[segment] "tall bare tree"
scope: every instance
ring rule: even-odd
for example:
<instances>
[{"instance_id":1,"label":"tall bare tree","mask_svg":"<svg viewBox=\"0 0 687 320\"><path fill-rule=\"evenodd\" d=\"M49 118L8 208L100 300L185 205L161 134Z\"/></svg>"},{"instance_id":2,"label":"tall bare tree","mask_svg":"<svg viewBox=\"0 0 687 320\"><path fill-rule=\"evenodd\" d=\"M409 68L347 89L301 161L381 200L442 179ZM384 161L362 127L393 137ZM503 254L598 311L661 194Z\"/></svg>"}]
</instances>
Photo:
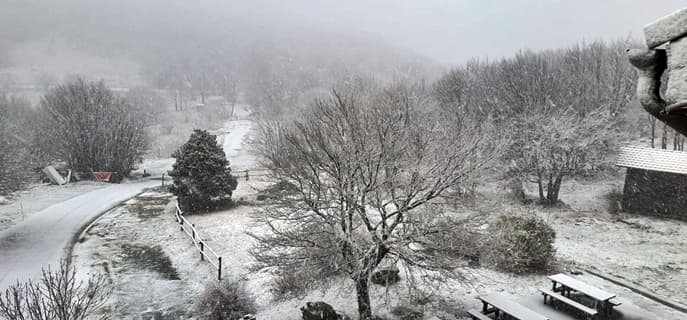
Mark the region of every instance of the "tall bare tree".
<instances>
[{"instance_id":1,"label":"tall bare tree","mask_svg":"<svg viewBox=\"0 0 687 320\"><path fill-rule=\"evenodd\" d=\"M263 122L258 142L258 150L264 159L264 165L272 170L274 177L287 191L274 206L267 208L260 219L272 231L265 235L254 235L259 241L253 253L258 262L287 270L307 265L320 274L346 273L355 284L360 319L372 319L368 280L371 274L383 262L399 260L409 266L436 270L449 269L456 266L433 254L441 250L430 250L437 243L430 240L431 236L445 231L445 224L439 224L440 213L429 214L421 209L450 190L459 187L499 155L501 144L485 137L490 136L489 127L466 118L449 121L438 113L435 104L421 87L404 85L372 90L362 81L358 87L332 92L330 96L317 101L295 121L288 123Z\"/></svg>"}]
</instances>

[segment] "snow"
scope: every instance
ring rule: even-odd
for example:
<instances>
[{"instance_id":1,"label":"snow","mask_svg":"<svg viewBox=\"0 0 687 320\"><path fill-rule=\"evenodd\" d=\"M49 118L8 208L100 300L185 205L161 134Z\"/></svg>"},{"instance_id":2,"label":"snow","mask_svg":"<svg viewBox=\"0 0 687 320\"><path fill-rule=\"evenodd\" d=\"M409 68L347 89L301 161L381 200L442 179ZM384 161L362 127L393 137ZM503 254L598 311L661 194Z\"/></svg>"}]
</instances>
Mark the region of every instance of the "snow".
<instances>
[{"instance_id":1,"label":"snow","mask_svg":"<svg viewBox=\"0 0 687 320\"><path fill-rule=\"evenodd\" d=\"M491 186L479 189L477 207L457 209L456 214L480 214L489 221L504 212L531 212L547 220L557 232L556 245L563 272L591 267L638 283L657 293L683 301L687 300L682 283L687 283L682 266L687 265L687 253L676 249L687 244L687 223L646 217L626 216L622 218L634 225L618 222L618 217L605 213L604 194L620 185L620 177L608 177L597 181L571 181L563 186L562 197L570 208L549 209L520 205L509 201L504 191ZM116 292L113 301L118 317L129 318L148 310L160 310L165 315L192 317L193 303L207 285L215 283L216 272L210 264L201 260L194 246L172 218L174 198L167 194L148 192L105 214L89 231L84 241L75 247L77 265L84 269L109 273ZM271 183L262 177L240 181L233 198L246 200L246 204L224 211L187 216L210 246L224 259L223 278L243 282L254 296L258 305L257 319L297 320L301 318L299 308L309 301L325 301L346 314L354 316L356 311L353 283L344 277L333 279L328 287L310 291L302 297L275 302L270 289L275 276L267 269L251 270L254 261L249 251L254 241L246 232L259 233L265 230L253 221L257 206L251 205L259 191ZM468 281L444 281L432 292L447 300L449 306L479 307L476 295L494 292L506 292L527 302L542 299L536 288L551 286L544 274L519 276L502 273L486 268L467 269ZM180 280L162 279L159 274L121 263L122 244L137 243L152 246L160 246L180 276ZM626 311L646 310L644 318L675 320L684 318L681 314L628 290L588 274L578 276L584 281L618 295ZM251 134L251 123L232 121L224 127L228 133L221 142L235 168L254 168L255 159L246 146ZM371 293L375 314L388 315L391 307L407 304L407 280L403 274L404 281L387 289L373 285ZM143 215L146 200L167 198L169 202L163 213L149 217ZM440 308L432 305L425 310L428 316Z\"/></svg>"},{"instance_id":2,"label":"snow","mask_svg":"<svg viewBox=\"0 0 687 320\"><path fill-rule=\"evenodd\" d=\"M253 127L253 122L249 120L237 120L227 122L224 128L225 136L224 134L222 144L226 155L230 162L230 165L233 171L251 169L255 169L255 157L251 154L249 149L247 146L250 141L250 134Z\"/></svg>"},{"instance_id":3,"label":"snow","mask_svg":"<svg viewBox=\"0 0 687 320\"><path fill-rule=\"evenodd\" d=\"M7 229L31 216L36 213L50 206L77 196L84 193L103 188L110 184L86 181L76 183L72 183L61 186L49 184L44 184L34 185L27 189L15 193L9 198L0 199L0 231Z\"/></svg>"},{"instance_id":4,"label":"snow","mask_svg":"<svg viewBox=\"0 0 687 320\"><path fill-rule=\"evenodd\" d=\"M44 208L13 227L0 232L0 291L20 279L33 278L40 274L41 267L48 265L56 265L63 256L67 247L75 233L88 221L119 203L139 193L144 189L158 185L159 181L144 180L140 182L113 185L89 192L80 195Z\"/></svg>"}]
</instances>

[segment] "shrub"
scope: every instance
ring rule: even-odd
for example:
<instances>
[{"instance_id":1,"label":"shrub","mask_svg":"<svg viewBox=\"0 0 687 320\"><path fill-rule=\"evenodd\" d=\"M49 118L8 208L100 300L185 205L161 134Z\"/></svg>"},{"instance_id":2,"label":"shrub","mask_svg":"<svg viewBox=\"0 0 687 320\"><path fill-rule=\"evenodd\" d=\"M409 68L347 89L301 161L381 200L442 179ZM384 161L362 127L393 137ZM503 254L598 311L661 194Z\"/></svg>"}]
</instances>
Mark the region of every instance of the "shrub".
<instances>
[{"instance_id":1,"label":"shrub","mask_svg":"<svg viewBox=\"0 0 687 320\"><path fill-rule=\"evenodd\" d=\"M442 257L464 259L468 261L471 266L479 266L481 253L485 250L484 236L468 225L466 221L451 219L444 219L436 222L436 229L442 231L428 235L428 243L432 244L427 246L429 249L438 251L437 254Z\"/></svg>"},{"instance_id":2,"label":"shrub","mask_svg":"<svg viewBox=\"0 0 687 320\"><path fill-rule=\"evenodd\" d=\"M493 224L489 228L489 232L493 237L490 244L491 249L487 259L496 265L497 269L515 273L524 273L542 271L549 267L555 256L555 249L553 245L555 238L555 232L545 221L533 216L527 216L503 215Z\"/></svg>"},{"instance_id":3,"label":"shrub","mask_svg":"<svg viewBox=\"0 0 687 320\"><path fill-rule=\"evenodd\" d=\"M296 297L302 297L313 285L313 280L307 276L305 272L301 272L294 270L282 271L273 283L272 291L276 299L286 299Z\"/></svg>"},{"instance_id":4,"label":"shrub","mask_svg":"<svg viewBox=\"0 0 687 320\"><path fill-rule=\"evenodd\" d=\"M169 190L178 197L179 204L182 210L190 213L208 211L230 205L232 193L236 188L238 183L236 178L232 176L228 161L222 148L217 144L216 137L203 130L194 130L187 142L172 155L177 160L169 174L175 181Z\"/></svg>"},{"instance_id":5,"label":"shrub","mask_svg":"<svg viewBox=\"0 0 687 320\"><path fill-rule=\"evenodd\" d=\"M252 314L256 312L256 306L253 298L240 283L229 281L224 281L219 284L210 284L201 295L196 304L195 310L201 319L214 320L238 320L247 314Z\"/></svg>"},{"instance_id":6,"label":"shrub","mask_svg":"<svg viewBox=\"0 0 687 320\"><path fill-rule=\"evenodd\" d=\"M609 191L605 196L607 203L607 209L608 213L612 214L616 214L622 211L622 203L623 195L622 191L621 191L617 189L612 189L614 190Z\"/></svg>"},{"instance_id":7,"label":"shrub","mask_svg":"<svg viewBox=\"0 0 687 320\"><path fill-rule=\"evenodd\" d=\"M413 307L405 306L397 306L391 309L391 313L395 316L400 320L419 320L423 319L424 315L423 311L419 309Z\"/></svg>"}]
</instances>

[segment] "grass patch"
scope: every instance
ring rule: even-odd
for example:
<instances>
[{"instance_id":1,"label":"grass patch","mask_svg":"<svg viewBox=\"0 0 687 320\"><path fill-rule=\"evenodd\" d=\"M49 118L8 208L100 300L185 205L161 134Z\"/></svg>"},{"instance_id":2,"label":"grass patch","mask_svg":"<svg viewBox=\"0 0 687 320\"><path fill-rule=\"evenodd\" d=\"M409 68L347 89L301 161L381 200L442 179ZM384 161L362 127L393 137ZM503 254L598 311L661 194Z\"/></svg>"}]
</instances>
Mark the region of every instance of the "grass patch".
<instances>
[{"instance_id":1,"label":"grass patch","mask_svg":"<svg viewBox=\"0 0 687 320\"><path fill-rule=\"evenodd\" d=\"M180 278L169 257L165 254L160 246L150 246L138 244L123 244L121 247L124 259L127 263L137 268L156 272L163 276L165 279L172 280L179 280Z\"/></svg>"}]
</instances>

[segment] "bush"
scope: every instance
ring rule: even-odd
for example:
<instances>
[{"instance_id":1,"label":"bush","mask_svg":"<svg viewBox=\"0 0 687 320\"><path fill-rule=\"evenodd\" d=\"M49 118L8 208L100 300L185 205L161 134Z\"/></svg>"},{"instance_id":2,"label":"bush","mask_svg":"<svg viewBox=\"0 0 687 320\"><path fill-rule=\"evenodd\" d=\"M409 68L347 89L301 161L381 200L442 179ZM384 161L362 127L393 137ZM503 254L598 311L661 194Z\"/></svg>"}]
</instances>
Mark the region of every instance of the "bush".
<instances>
[{"instance_id":1,"label":"bush","mask_svg":"<svg viewBox=\"0 0 687 320\"><path fill-rule=\"evenodd\" d=\"M252 314L256 312L256 306L253 298L240 283L229 281L224 281L219 284L210 284L201 295L195 307L196 312L201 319L214 320L238 320L247 314Z\"/></svg>"},{"instance_id":2,"label":"bush","mask_svg":"<svg viewBox=\"0 0 687 320\"><path fill-rule=\"evenodd\" d=\"M273 284L272 291L276 299L287 299L295 297L303 297L307 291L313 287L313 280L307 276L305 272L301 272L294 270L289 271L283 271L275 280Z\"/></svg>"},{"instance_id":3,"label":"bush","mask_svg":"<svg viewBox=\"0 0 687 320\"><path fill-rule=\"evenodd\" d=\"M612 214L616 214L622 211L622 203L623 195L622 191L618 190L619 189L616 189L609 191L605 196L607 203L607 209L608 213Z\"/></svg>"},{"instance_id":4,"label":"bush","mask_svg":"<svg viewBox=\"0 0 687 320\"><path fill-rule=\"evenodd\" d=\"M236 178L232 176L228 161L222 148L217 144L216 137L203 130L194 130L189 139L182 147L172 155L177 160L169 174L175 180L170 189L172 193L176 195L181 209L190 213L208 211L230 205L232 193L236 188L238 183Z\"/></svg>"},{"instance_id":5,"label":"bush","mask_svg":"<svg viewBox=\"0 0 687 320\"><path fill-rule=\"evenodd\" d=\"M145 119L123 98L117 96L101 82L88 82L78 79L73 82L57 87L46 94L41 103L40 112L42 118L40 122L41 129L38 143L41 150L56 160L66 161L71 169L81 172L100 171L117 172L118 177L128 174L145 151L146 146L145 129Z\"/></svg>"},{"instance_id":6,"label":"bush","mask_svg":"<svg viewBox=\"0 0 687 320\"><path fill-rule=\"evenodd\" d=\"M489 228L489 232L493 237L490 244L491 250L488 254L488 260L493 263L498 269L515 273L524 273L544 271L548 269L555 256L554 242L555 238L555 232L545 221L533 216L526 217L511 215L503 215L493 224Z\"/></svg>"},{"instance_id":7,"label":"bush","mask_svg":"<svg viewBox=\"0 0 687 320\"><path fill-rule=\"evenodd\" d=\"M407 306L397 306L391 309L391 314L397 317L398 320L419 320L423 319L424 315L423 311L419 309Z\"/></svg>"}]
</instances>

